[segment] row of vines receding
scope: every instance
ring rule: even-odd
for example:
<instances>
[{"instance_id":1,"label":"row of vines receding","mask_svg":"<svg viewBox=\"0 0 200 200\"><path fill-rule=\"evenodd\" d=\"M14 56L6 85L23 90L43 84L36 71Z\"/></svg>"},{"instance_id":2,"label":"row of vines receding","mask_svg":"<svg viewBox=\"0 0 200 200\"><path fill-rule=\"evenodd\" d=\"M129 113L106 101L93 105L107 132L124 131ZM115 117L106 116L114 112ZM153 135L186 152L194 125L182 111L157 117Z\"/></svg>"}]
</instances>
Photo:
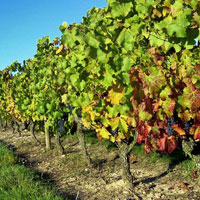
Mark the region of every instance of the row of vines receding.
<instances>
[{"instance_id":1,"label":"row of vines receding","mask_svg":"<svg viewBox=\"0 0 200 200\"><path fill-rule=\"evenodd\" d=\"M76 124L78 137L87 163L91 165L92 161L87 150L84 138L84 130L91 129L95 131L98 138L110 140L118 146L122 165L122 175L129 188L133 188L133 183L128 158L130 152L135 144L144 142L147 154L153 149L163 153L170 153L181 147L185 153L193 159L199 169L200 156L192 154L193 149L200 139L200 65L199 61L200 55L198 40L200 39L200 4L198 0L187 1L179 0L136 0L107 0L108 4L105 8L100 9L94 8L88 12L82 23L69 25L65 23L59 27L62 34L62 38L56 38L51 42L48 36L38 40L36 55L31 59L25 60L23 64L15 62L0 72L0 107L1 125L5 129L5 121L10 122L13 127L21 122L30 123L33 138L39 143L34 133L35 124L39 123L45 130L46 145L47 150L51 148L51 136L54 135L57 139L57 143L62 153L65 153L59 137L69 133Z\"/></svg>"}]
</instances>

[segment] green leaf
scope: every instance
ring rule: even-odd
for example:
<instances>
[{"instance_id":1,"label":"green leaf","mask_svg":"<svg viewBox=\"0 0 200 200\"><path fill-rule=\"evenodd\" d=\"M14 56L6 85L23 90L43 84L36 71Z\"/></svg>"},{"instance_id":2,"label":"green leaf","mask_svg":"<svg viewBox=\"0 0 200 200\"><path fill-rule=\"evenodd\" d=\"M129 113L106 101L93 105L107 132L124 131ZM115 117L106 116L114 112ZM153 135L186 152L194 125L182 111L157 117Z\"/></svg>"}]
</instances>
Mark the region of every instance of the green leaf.
<instances>
[{"instance_id":1,"label":"green leaf","mask_svg":"<svg viewBox=\"0 0 200 200\"><path fill-rule=\"evenodd\" d=\"M106 71L105 75L104 73L104 78L103 85L107 87L112 86L113 82L113 80L112 73L111 75L109 71Z\"/></svg>"},{"instance_id":2,"label":"green leaf","mask_svg":"<svg viewBox=\"0 0 200 200\"><path fill-rule=\"evenodd\" d=\"M123 74L122 72L123 82L124 84L129 85L130 83L129 73L128 72L124 72Z\"/></svg>"},{"instance_id":3,"label":"green leaf","mask_svg":"<svg viewBox=\"0 0 200 200\"><path fill-rule=\"evenodd\" d=\"M97 50L97 57L100 62L105 63L108 61L107 56L106 58L106 53L104 53L100 48L98 49Z\"/></svg>"},{"instance_id":4,"label":"green leaf","mask_svg":"<svg viewBox=\"0 0 200 200\"><path fill-rule=\"evenodd\" d=\"M119 35L117 39L117 43L123 47L125 47L123 48L127 51L131 51L134 45L134 35L133 31L129 30L131 29L126 29L124 28Z\"/></svg>"},{"instance_id":5,"label":"green leaf","mask_svg":"<svg viewBox=\"0 0 200 200\"><path fill-rule=\"evenodd\" d=\"M85 39L88 44L93 47L97 49L99 48L100 43L99 42L94 36L91 32L89 32L85 35Z\"/></svg>"},{"instance_id":6,"label":"green leaf","mask_svg":"<svg viewBox=\"0 0 200 200\"><path fill-rule=\"evenodd\" d=\"M86 85L86 83L83 79L80 83L80 91L83 91Z\"/></svg>"},{"instance_id":7,"label":"green leaf","mask_svg":"<svg viewBox=\"0 0 200 200\"><path fill-rule=\"evenodd\" d=\"M70 77L71 82L74 87L76 85L74 84L78 81L76 80L79 80L79 74L77 72L76 74L72 74Z\"/></svg>"},{"instance_id":8,"label":"green leaf","mask_svg":"<svg viewBox=\"0 0 200 200\"><path fill-rule=\"evenodd\" d=\"M118 111L117 106L113 106L113 107L108 106L106 107L109 112L109 117L112 118L116 117L117 116L119 112Z\"/></svg>"},{"instance_id":9,"label":"green leaf","mask_svg":"<svg viewBox=\"0 0 200 200\"><path fill-rule=\"evenodd\" d=\"M125 120L121 118L120 119L120 128L122 131L123 132L127 133L128 131L128 126Z\"/></svg>"},{"instance_id":10,"label":"green leaf","mask_svg":"<svg viewBox=\"0 0 200 200\"><path fill-rule=\"evenodd\" d=\"M101 119L101 121L104 126L107 127L109 126L109 122L102 114Z\"/></svg>"},{"instance_id":11,"label":"green leaf","mask_svg":"<svg viewBox=\"0 0 200 200\"><path fill-rule=\"evenodd\" d=\"M160 97L163 99L165 99L169 97L169 95L173 94L172 93L171 88L168 86L166 86L165 89L162 90L160 94Z\"/></svg>"},{"instance_id":12,"label":"green leaf","mask_svg":"<svg viewBox=\"0 0 200 200\"><path fill-rule=\"evenodd\" d=\"M159 38L160 36L149 35L151 36L149 38L151 46L159 47L163 45L164 41L163 39Z\"/></svg>"},{"instance_id":13,"label":"green leaf","mask_svg":"<svg viewBox=\"0 0 200 200\"><path fill-rule=\"evenodd\" d=\"M133 6L132 2L126 3L122 3L116 2L112 4L112 7L111 12L113 17L115 18L120 16L125 17L128 15L131 10Z\"/></svg>"},{"instance_id":14,"label":"green leaf","mask_svg":"<svg viewBox=\"0 0 200 200\"><path fill-rule=\"evenodd\" d=\"M111 6L111 4L116 2L116 0L107 0L109 6L110 4Z\"/></svg>"},{"instance_id":15,"label":"green leaf","mask_svg":"<svg viewBox=\"0 0 200 200\"><path fill-rule=\"evenodd\" d=\"M40 105L38 111L41 113L39 114L44 114L45 113L45 109L44 105Z\"/></svg>"},{"instance_id":16,"label":"green leaf","mask_svg":"<svg viewBox=\"0 0 200 200\"><path fill-rule=\"evenodd\" d=\"M199 80L195 83L195 87L199 89L200 89L200 80Z\"/></svg>"},{"instance_id":17,"label":"green leaf","mask_svg":"<svg viewBox=\"0 0 200 200\"><path fill-rule=\"evenodd\" d=\"M173 47L173 44L169 42L165 42L165 50L168 51Z\"/></svg>"},{"instance_id":18,"label":"green leaf","mask_svg":"<svg viewBox=\"0 0 200 200\"><path fill-rule=\"evenodd\" d=\"M179 51L180 53L181 47L181 46L177 44L174 44L175 51L178 53Z\"/></svg>"},{"instance_id":19,"label":"green leaf","mask_svg":"<svg viewBox=\"0 0 200 200\"><path fill-rule=\"evenodd\" d=\"M174 33L176 33L176 36L182 38L186 37L186 32L185 27L179 25L175 23L171 24L167 26L167 31L170 36L173 36Z\"/></svg>"},{"instance_id":20,"label":"green leaf","mask_svg":"<svg viewBox=\"0 0 200 200\"><path fill-rule=\"evenodd\" d=\"M148 9L147 4L138 3L136 6L136 11L138 12L138 16L143 19L147 16L149 12L148 13Z\"/></svg>"},{"instance_id":21,"label":"green leaf","mask_svg":"<svg viewBox=\"0 0 200 200\"><path fill-rule=\"evenodd\" d=\"M166 98L163 102L162 100L162 105L163 111L168 115L166 116L171 116L174 110L176 102L175 103L174 99L172 99L168 97L169 98Z\"/></svg>"},{"instance_id":22,"label":"green leaf","mask_svg":"<svg viewBox=\"0 0 200 200\"><path fill-rule=\"evenodd\" d=\"M138 109L139 111L139 116L140 120L145 121L147 121L151 119L152 117L152 115L146 111L146 107L144 103L140 104Z\"/></svg>"},{"instance_id":23,"label":"green leaf","mask_svg":"<svg viewBox=\"0 0 200 200\"><path fill-rule=\"evenodd\" d=\"M114 119L113 119L111 123L111 126L112 130L116 130L114 129L118 128L119 124L120 120L119 122L119 117L118 117Z\"/></svg>"},{"instance_id":24,"label":"green leaf","mask_svg":"<svg viewBox=\"0 0 200 200\"><path fill-rule=\"evenodd\" d=\"M122 62L122 71L129 72L132 66L130 57L127 56L123 56L122 59L123 59Z\"/></svg>"},{"instance_id":25,"label":"green leaf","mask_svg":"<svg viewBox=\"0 0 200 200\"><path fill-rule=\"evenodd\" d=\"M58 80L57 81L60 86L65 82L65 74L62 72L60 72L58 78Z\"/></svg>"},{"instance_id":26,"label":"green leaf","mask_svg":"<svg viewBox=\"0 0 200 200\"><path fill-rule=\"evenodd\" d=\"M63 35L62 38L62 40L61 40L64 45L69 47L72 48L76 45L73 37L71 33L67 30L66 30Z\"/></svg>"},{"instance_id":27,"label":"green leaf","mask_svg":"<svg viewBox=\"0 0 200 200\"><path fill-rule=\"evenodd\" d=\"M54 119L58 120L59 119L62 117L62 113L57 111L53 113L53 115Z\"/></svg>"}]
</instances>

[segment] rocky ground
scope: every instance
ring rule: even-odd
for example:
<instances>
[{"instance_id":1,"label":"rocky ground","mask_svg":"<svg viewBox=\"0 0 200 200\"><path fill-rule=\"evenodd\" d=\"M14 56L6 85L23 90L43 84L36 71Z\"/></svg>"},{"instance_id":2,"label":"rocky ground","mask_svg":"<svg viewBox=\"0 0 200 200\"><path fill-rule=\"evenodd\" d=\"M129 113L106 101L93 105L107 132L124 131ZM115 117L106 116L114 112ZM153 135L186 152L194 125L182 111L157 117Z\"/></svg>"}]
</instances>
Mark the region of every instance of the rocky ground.
<instances>
[{"instance_id":1,"label":"rocky ground","mask_svg":"<svg viewBox=\"0 0 200 200\"><path fill-rule=\"evenodd\" d=\"M51 183L54 185L60 195L67 199L74 200L124 200L128 198L133 199L133 195L127 192L121 176L121 172L119 160L117 156L117 150L108 151L104 146L95 144L95 145L88 144L88 150L95 165L95 167L90 168L86 166L80 150L79 144L70 137L66 138L63 142L67 154L62 155L54 148L47 152L44 147L42 147L33 142L33 140L29 132L23 132L21 138L16 134L12 134L10 130L6 132L0 132L0 141L7 145L9 147L14 149L19 156L20 162L27 166L32 168L40 174L42 179ZM194 177L189 179L184 177L184 170L178 166L169 166L164 163L150 163L145 157L143 158L132 155L131 171L134 176L135 193L139 199L144 200L200 200L200 181ZM44 143L44 135L39 135L39 139ZM54 145L54 141L52 141L53 147Z\"/></svg>"}]
</instances>

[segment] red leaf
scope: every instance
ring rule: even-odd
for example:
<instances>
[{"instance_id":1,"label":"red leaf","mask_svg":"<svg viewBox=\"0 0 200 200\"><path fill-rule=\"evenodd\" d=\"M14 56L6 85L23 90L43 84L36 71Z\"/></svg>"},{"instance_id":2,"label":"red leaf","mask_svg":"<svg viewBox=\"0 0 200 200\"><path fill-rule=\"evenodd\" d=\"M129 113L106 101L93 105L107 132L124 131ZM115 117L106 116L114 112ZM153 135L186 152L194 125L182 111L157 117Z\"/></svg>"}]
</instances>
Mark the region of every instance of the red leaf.
<instances>
[{"instance_id":1,"label":"red leaf","mask_svg":"<svg viewBox=\"0 0 200 200\"><path fill-rule=\"evenodd\" d=\"M200 112L198 112L197 115L197 119L200 123Z\"/></svg>"},{"instance_id":2,"label":"red leaf","mask_svg":"<svg viewBox=\"0 0 200 200\"><path fill-rule=\"evenodd\" d=\"M151 128L148 124L143 123L145 122L140 121L139 126L138 124L137 130L138 134L139 134L137 138L137 142L140 144L144 141L146 141L144 140L148 137L147 136L149 132L150 134Z\"/></svg>"},{"instance_id":3,"label":"red leaf","mask_svg":"<svg viewBox=\"0 0 200 200\"><path fill-rule=\"evenodd\" d=\"M195 178L195 179L199 177L199 174L198 176L197 171L193 170L192 173L193 178Z\"/></svg>"},{"instance_id":4,"label":"red leaf","mask_svg":"<svg viewBox=\"0 0 200 200\"><path fill-rule=\"evenodd\" d=\"M158 149L162 152L164 152L166 150L167 146L167 137L165 134L164 137L159 139L160 145L160 149Z\"/></svg>"},{"instance_id":5,"label":"red leaf","mask_svg":"<svg viewBox=\"0 0 200 200\"><path fill-rule=\"evenodd\" d=\"M187 87L184 88L183 93L183 98L184 106L186 106L187 107L193 111L197 111L200 107L200 90L195 87L195 86L190 79L186 78L184 80L185 84L186 82Z\"/></svg>"},{"instance_id":6,"label":"red leaf","mask_svg":"<svg viewBox=\"0 0 200 200\"><path fill-rule=\"evenodd\" d=\"M145 151L148 155L152 150L152 146L151 145L147 140L146 138L145 143Z\"/></svg>"},{"instance_id":7,"label":"red leaf","mask_svg":"<svg viewBox=\"0 0 200 200\"><path fill-rule=\"evenodd\" d=\"M178 144L174 136L170 136L169 138L168 136L167 143L167 149L168 153L172 153L178 146Z\"/></svg>"},{"instance_id":8,"label":"red leaf","mask_svg":"<svg viewBox=\"0 0 200 200\"><path fill-rule=\"evenodd\" d=\"M162 64L164 61L164 55L156 54L154 54L154 60L155 64L159 65L163 65Z\"/></svg>"},{"instance_id":9,"label":"red leaf","mask_svg":"<svg viewBox=\"0 0 200 200\"><path fill-rule=\"evenodd\" d=\"M159 146L159 151L167 153L170 153L174 151L178 146L178 144L176 140L175 136L172 136L168 137L165 133L162 138L159 139L160 147Z\"/></svg>"},{"instance_id":10,"label":"red leaf","mask_svg":"<svg viewBox=\"0 0 200 200\"><path fill-rule=\"evenodd\" d=\"M145 101L144 99L146 106L146 110L150 113L154 112L153 111L152 107L153 101L152 99L148 97L150 95L146 96Z\"/></svg>"},{"instance_id":11,"label":"red leaf","mask_svg":"<svg viewBox=\"0 0 200 200\"><path fill-rule=\"evenodd\" d=\"M137 143L140 144L145 140L145 139L144 135L139 134L137 138Z\"/></svg>"},{"instance_id":12,"label":"red leaf","mask_svg":"<svg viewBox=\"0 0 200 200\"><path fill-rule=\"evenodd\" d=\"M152 104L153 108L153 112L157 112L159 107L161 104L161 100L158 101Z\"/></svg>"}]
</instances>

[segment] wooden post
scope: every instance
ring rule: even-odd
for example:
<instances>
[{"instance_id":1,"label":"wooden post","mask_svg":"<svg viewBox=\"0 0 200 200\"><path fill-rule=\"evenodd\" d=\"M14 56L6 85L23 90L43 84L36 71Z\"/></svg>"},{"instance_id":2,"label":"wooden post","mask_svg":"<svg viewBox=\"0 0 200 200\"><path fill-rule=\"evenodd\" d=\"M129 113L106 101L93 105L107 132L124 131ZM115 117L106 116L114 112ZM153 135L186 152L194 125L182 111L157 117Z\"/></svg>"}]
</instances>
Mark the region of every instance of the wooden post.
<instances>
[{"instance_id":1,"label":"wooden post","mask_svg":"<svg viewBox=\"0 0 200 200\"><path fill-rule=\"evenodd\" d=\"M46 146L46 150L50 150L51 149L51 145L50 138L49 128L46 123L45 121L45 140Z\"/></svg>"}]
</instances>

